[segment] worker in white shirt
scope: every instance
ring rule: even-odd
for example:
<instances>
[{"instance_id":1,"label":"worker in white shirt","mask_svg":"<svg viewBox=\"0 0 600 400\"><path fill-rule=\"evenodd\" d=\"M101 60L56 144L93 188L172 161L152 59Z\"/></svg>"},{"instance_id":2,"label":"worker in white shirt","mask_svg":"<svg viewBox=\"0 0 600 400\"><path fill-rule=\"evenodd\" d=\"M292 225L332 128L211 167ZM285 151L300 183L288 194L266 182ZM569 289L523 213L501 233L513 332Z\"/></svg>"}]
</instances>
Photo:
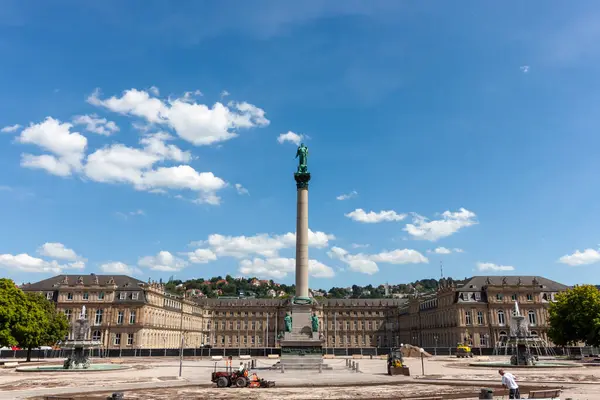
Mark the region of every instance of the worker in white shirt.
<instances>
[{"instance_id":1,"label":"worker in white shirt","mask_svg":"<svg viewBox=\"0 0 600 400\"><path fill-rule=\"evenodd\" d=\"M502 377L502 385L509 390L509 399L520 399L520 395L519 388L518 384L516 383L516 379L514 375L510 373L506 373L503 369L499 369L499 373Z\"/></svg>"},{"instance_id":2,"label":"worker in white shirt","mask_svg":"<svg viewBox=\"0 0 600 400\"><path fill-rule=\"evenodd\" d=\"M240 373L244 371L245 367L244 368L244 364L245 363L241 362L240 363L238 370Z\"/></svg>"}]
</instances>

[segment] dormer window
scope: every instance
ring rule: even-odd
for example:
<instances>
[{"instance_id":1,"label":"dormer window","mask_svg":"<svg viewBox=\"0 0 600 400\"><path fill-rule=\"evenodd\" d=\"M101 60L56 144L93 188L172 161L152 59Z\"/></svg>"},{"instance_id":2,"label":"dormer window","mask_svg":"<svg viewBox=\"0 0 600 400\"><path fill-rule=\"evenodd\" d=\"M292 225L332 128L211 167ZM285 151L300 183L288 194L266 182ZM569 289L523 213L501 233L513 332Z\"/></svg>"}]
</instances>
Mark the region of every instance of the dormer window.
<instances>
[{"instance_id":1,"label":"dormer window","mask_svg":"<svg viewBox=\"0 0 600 400\"><path fill-rule=\"evenodd\" d=\"M127 292L119 292L119 299L121 300L125 300L127 297Z\"/></svg>"},{"instance_id":2,"label":"dormer window","mask_svg":"<svg viewBox=\"0 0 600 400\"><path fill-rule=\"evenodd\" d=\"M138 292L134 292L133 294L132 292L132 299L134 300L138 300L139 293Z\"/></svg>"},{"instance_id":3,"label":"dormer window","mask_svg":"<svg viewBox=\"0 0 600 400\"><path fill-rule=\"evenodd\" d=\"M53 292L47 292L46 295L46 299L48 300L52 300L53 296Z\"/></svg>"},{"instance_id":4,"label":"dormer window","mask_svg":"<svg viewBox=\"0 0 600 400\"><path fill-rule=\"evenodd\" d=\"M89 300L89 292L84 292L83 295L83 300Z\"/></svg>"}]
</instances>

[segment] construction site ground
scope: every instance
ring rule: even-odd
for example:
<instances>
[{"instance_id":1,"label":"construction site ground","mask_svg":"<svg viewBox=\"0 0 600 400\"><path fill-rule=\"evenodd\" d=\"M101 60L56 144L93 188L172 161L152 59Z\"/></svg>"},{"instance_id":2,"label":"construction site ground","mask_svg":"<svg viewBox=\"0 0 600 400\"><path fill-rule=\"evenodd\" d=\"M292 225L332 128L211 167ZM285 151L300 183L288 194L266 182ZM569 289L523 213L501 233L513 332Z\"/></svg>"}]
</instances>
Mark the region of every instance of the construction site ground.
<instances>
[{"instance_id":1,"label":"construction site ground","mask_svg":"<svg viewBox=\"0 0 600 400\"><path fill-rule=\"evenodd\" d=\"M117 371L69 373L61 372L18 372L13 369L0 369L0 399L42 399L46 396L57 395L69 398L86 399L104 399L114 392L124 392L126 399L270 399L298 400L303 399L376 399L419 398L440 396L445 399L476 399L481 388L493 388L497 399L508 398L506 391L500 388L500 378L496 369L470 367L469 362L477 361L477 357L469 360L438 356L423 359L424 375L420 358L405 358L405 362L410 368L411 376L387 376L385 359L354 359L359 365L360 372L351 372L346 366L346 360L342 358L326 359L325 362L334 368L329 371L288 371L284 373L267 369L278 360L263 358L256 358L256 371L259 377L276 382L276 387L267 389L238 389L230 388L218 389L209 381L215 362L208 358L186 358L183 363L182 377L178 378L180 361L176 358L125 358L117 360L133 368ZM545 388L564 388L560 399L600 400L600 367L582 365L576 368L560 369L531 369L505 368L517 377L523 396L529 391ZM490 357L491 361L506 361L506 357ZM97 363L105 363L111 360L93 359ZM219 361L218 368L224 369L224 361ZM52 362L58 365L62 361L57 359ZM234 360L234 366L239 365L239 360Z\"/></svg>"}]
</instances>

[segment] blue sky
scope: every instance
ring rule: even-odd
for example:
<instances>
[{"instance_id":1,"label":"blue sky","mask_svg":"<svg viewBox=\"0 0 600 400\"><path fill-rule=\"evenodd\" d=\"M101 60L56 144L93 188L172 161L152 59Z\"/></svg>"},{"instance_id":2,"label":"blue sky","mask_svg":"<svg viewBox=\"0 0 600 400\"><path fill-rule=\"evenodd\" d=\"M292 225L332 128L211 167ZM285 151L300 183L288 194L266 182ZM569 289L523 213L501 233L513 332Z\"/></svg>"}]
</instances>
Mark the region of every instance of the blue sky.
<instances>
[{"instance_id":1,"label":"blue sky","mask_svg":"<svg viewBox=\"0 0 600 400\"><path fill-rule=\"evenodd\" d=\"M20 281L34 281L59 273L130 273L142 279L208 277L216 275L253 275L293 283L295 212L294 154L299 139L310 148L311 288L438 278L443 260L445 275L461 278L475 274L541 275L569 284L598 281L599 244L598 131L600 7L596 2L491 2L467 1L456 7L453 3L405 1L315 1L191 2L139 1L40 2L3 0L0 9L0 209L0 274Z\"/></svg>"}]
</instances>

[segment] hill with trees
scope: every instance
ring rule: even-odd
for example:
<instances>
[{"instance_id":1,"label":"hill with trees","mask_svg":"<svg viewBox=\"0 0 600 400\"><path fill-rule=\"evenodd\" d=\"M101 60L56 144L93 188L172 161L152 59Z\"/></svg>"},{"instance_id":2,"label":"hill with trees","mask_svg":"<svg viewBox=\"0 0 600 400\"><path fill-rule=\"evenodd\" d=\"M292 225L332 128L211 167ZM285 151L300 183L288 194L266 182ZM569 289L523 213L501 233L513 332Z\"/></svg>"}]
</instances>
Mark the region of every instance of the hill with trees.
<instances>
[{"instance_id":1,"label":"hill with trees","mask_svg":"<svg viewBox=\"0 0 600 400\"><path fill-rule=\"evenodd\" d=\"M166 285L167 291L176 294L181 294L185 291L187 296L215 298L220 297L242 297L271 298L275 297L286 298L294 295L296 285L289 285L277 283L272 280L260 280L255 277L247 278L243 277L237 278L228 275L224 277L219 276L208 279L200 278L183 281L170 278ZM410 283L370 285L363 286L355 285L348 287L333 287L328 290L320 289L311 291L314 297L339 298L375 298L400 297L417 293L430 293L437 290L439 282L435 279L422 279ZM447 278L448 282L458 284L463 283L467 280L455 280Z\"/></svg>"}]
</instances>

